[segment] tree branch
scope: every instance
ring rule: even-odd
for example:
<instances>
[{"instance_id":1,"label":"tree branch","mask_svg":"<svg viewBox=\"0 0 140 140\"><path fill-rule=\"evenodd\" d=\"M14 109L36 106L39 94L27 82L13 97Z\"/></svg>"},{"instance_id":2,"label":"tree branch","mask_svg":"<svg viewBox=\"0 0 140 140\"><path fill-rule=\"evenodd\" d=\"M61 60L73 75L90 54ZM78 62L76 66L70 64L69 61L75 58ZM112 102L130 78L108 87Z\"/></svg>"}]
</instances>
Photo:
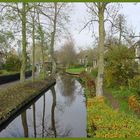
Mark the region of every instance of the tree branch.
<instances>
[{"instance_id":1,"label":"tree branch","mask_svg":"<svg viewBox=\"0 0 140 140\"><path fill-rule=\"evenodd\" d=\"M98 20L92 20L88 21L80 31L79 33L87 27L88 25L93 23L94 22L98 22Z\"/></svg>"}]
</instances>

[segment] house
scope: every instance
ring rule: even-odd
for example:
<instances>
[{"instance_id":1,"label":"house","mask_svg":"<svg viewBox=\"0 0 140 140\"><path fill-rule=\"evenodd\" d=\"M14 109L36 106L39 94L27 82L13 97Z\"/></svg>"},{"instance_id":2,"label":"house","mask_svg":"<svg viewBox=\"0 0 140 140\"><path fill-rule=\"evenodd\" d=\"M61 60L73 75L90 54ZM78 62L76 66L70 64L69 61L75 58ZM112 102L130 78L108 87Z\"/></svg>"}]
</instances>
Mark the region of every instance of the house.
<instances>
[{"instance_id":1,"label":"house","mask_svg":"<svg viewBox=\"0 0 140 140\"><path fill-rule=\"evenodd\" d=\"M135 50L135 60L140 66L140 40L136 42L133 46Z\"/></svg>"}]
</instances>

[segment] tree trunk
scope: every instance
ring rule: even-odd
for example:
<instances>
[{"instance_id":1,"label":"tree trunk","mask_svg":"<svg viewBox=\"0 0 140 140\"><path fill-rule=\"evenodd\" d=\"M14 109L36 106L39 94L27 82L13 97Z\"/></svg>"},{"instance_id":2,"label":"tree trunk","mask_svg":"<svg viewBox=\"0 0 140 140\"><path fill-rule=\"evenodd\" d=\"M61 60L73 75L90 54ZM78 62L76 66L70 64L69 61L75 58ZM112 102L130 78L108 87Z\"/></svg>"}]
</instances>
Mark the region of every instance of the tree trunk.
<instances>
[{"instance_id":1,"label":"tree trunk","mask_svg":"<svg viewBox=\"0 0 140 140\"><path fill-rule=\"evenodd\" d=\"M121 44L122 33L122 29L121 22L120 20L119 27L120 28L119 35L119 44Z\"/></svg>"},{"instance_id":2,"label":"tree trunk","mask_svg":"<svg viewBox=\"0 0 140 140\"><path fill-rule=\"evenodd\" d=\"M105 37L104 22L104 11L105 7L104 9L104 4L103 2L99 2L99 10L98 15L99 13L98 17L99 15L99 39L98 54L98 71L96 91L96 96L103 96L103 84L104 68L104 43Z\"/></svg>"},{"instance_id":3,"label":"tree trunk","mask_svg":"<svg viewBox=\"0 0 140 140\"><path fill-rule=\"evenodd\" d=\"M50 48L51 46L50 54L51 52L52 66L52 74L54 74L56 70L56 64L54 58L54 47L55 39L56 29L57 15L57 2L55 2L54 5L54 10L55 10L53 24L53 31L51 35L51 43Z\"/></svg>"},{"instance_id":4,"label":"tree trunk","mask_svg":"<svg viewBox=\"0 0 140 140\"><path fill-rule=\"evenodd\" d=\"M44 55L44 35L41 24L40 23L39 13L38 15L39 29L41 40L41 49L42 57L41 55L42 63L42 68L41 72L43 72L43 78L45 78L46 73L45 68Z\"/></svg>"},{"instance_id":5,"label":"tree trunk","mask_svg":"<svg viewBox=\"0 0 140 140\"><path fill-rule=\"evenodd\" d=\"M24 1L22 4L22 60L20 61L22 61L20 73L20 81L23 82L25 81L25 76L26 66L27 60L26 45L26 4Z\"/></svg>"},{"instance_id":6,"label":"tree trunk","mask_svg":"<svg viewBox=\"0 0 140 140\"><path fill-rule=\"evenodd\" d=\"M42 59L42 66L43 78L45 78L45 68L44 55L44 39L42 37L41 42L41 47Z\"/></svg>"},{"instance_id":7,"label":"tree trunk","mask_svg":"<svg viewBox=\"0 0 140 140\"><path fill-rule=\"evenodd\" d=\"M32 49L32 82L34 82L35 78L35 25L34 16L33 14L32 21L32 40L33 44Z\"/></svg>"}]
</instances>

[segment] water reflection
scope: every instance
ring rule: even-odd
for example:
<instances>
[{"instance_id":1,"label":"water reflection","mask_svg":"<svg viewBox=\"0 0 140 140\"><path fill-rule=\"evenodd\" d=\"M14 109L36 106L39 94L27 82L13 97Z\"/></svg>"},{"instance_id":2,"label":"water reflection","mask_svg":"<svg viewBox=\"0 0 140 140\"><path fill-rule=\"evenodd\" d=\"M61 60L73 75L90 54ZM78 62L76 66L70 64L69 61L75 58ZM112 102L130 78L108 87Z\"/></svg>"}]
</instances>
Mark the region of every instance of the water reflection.
<instances>
[{"instance_id":1,"label":"water reflection","mask_svg":"<svg viewBox=\"0 0 140 140\"><path fill-rule=\"evenodd\" d=\"M57 78L57 82L55 86L53 87L48 91L41 97L36 101L32 103L31 107L22 112L21 115L14 119L5 129L0 132L0 137L54 137L86 137L86 110L85 103L83 102L85 99L83 96L83 90L80 84L74 79L69 76L64 76L62 75Z\"/></svg>"},{"instance_id":2,"label":"water reflection","mask_svg":"<svg viewBox=\"0 0 140 140\"><path fill-rule=\"evenodd\" d=\"M36 139L36 110L35 103L33 103L33 122L34 132L34 136Z\"/></svg>"},{"instance_id":3,"label":"water reflection","mask_svg":"<svg viewBox=\"0 0 140 140\"><path fill-rule=\"evenodd\" d=\"M66 101L65 100L65 104L69 106L74 102L75 98L75 93L74 95L75 91L75 79L69 75L65 76L66 75L60 75L60 79L59 80L61 81L60 84L61 82L60 87L62 96L64 96Z\"/></svg>"},{"instance_id":4,"label":"water reflection","mask_svg":"<svg viewBox=\"0 0 140 140\"><path fill-rule=\"evenodd\" d=\"M45 102L46 104L45 99L45 93L43 96L43 111L42 124L42 137L44 137L44 131L45 125L44 127L45 115Z\"/></svg>"},{"instance_id":5,"label":"water reflection","mask_svg":"<svg viewBox=\"0 0 140 140\"><path fill-rule=\"evenodd\" d=\"M51 89L52 92L53 100L51 112L51 117L52 129L54 132L54 137L57 137L57 134L55 124L55 114L56 100L56 94L55 89L53 86Z\"/></svg>"},{"instance_id":6,"label":"water reflection","mask_svg":"<svg viewBox=\"0 0 140 140\"><path fill-rule=\"evenodd\" d=\"M28 125L27 120L26 111L24 111L21 115L22 124L24 132L24 137L28 137L29 136L28 131Z\"/></svg>"}]
</instances>

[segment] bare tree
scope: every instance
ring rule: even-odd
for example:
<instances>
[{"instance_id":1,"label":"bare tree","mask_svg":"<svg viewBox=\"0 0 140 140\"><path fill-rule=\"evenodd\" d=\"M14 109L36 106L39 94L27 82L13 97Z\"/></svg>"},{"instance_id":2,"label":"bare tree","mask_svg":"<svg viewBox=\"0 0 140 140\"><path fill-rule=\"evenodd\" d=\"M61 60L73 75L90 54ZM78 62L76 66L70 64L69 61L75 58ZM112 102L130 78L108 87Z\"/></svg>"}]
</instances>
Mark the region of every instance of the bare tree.
<instances>
[{"instance_id":1,"label":"bare tree","mask_svg":"<svg viewBox=\"0 0 140 140\"><path fill-rule=\"evenodd\" d=\"M51 34L51 44L50 45L51 49L50 53L52 58L52 73L55 73L56 65L54 58L54 46L55 38L56 30L57 16L58 12L57 14L58 10L58 6L56 1L54 4L54 11L53 24L53 30Z\"/></svg>"},{"instance_id":2,"label":"bare tree","mask_svg":"<svg viewBox=\"0 0 140 140\"><path fill-rule=\"evenodd\" d=\"M116 27L118 28L119 34L119 44L121 44L122 39L122 35L125 31L126 33L126 20L124 15L120 14L119 14L117 19L116 20Z\"/></svg>"},{"instance_id":3,"label":"bare tree","mask_svg":"<svg viewBox=\"0 0 140 140\"><path fill-rule=\"evenodd\" d=\"M32 26L32 82L34 82L35 78L35 7L33 7L33 10L31 12L32 24L31 22Z\"/></svg>"},{"instance_id":4,"label":"bare tree","mask_svg":"<svg viewBox=\"0 0 140 140\"><path fill-rule=\"evenodd\" d=\"M115 18L117 14L118 8L114 8L116 7L114 5L110 5L110 3L104 2L98 2L94 3L86 3L86 5L88 12L89 16L89 20L85 25L83 29L87 27L87 26L91 26L96 20L98 23L99 40L98 45L98 73L96 85L96 96L103 96L103 86L104 70L104 51L105 35L105 21L110 21Z\"/></svg>"},{"instance_id":5,"label":"bare tree","mask_svg":"<svg viewBox=\"0 0 140 140\"><path fill-rule=\"evenodd\" d=\"M64 35L66 31L67 33L67 29L66 26L69 21L70 5L69 3L53 2L55 3L45 3L43 6L41 3L39 11L42 16L46 17L47 22L45 23L46 27L45 30L49 29L49 31L47 31L49 35L48 38L49 38L48 43L50 40L49 51L51 58L52 64L53 62L52 69L52 73L54 74L56 70L55 71L56 67L56 64L54 56L54 51L55 45L58 39L58 38L62 37L63 33ZM60 35L61 33L61 37Z\"/></svg>"},{"instance_id":6,"label":"bare tree","mask_svg":"<svg viewBox=\"0 0 140 140\"><path fill-rule=\"evenodd\" d=\"M75 48L74 41L72 40L67 40L61 48L57 53L57 58L59 62L59 63L63 64L63 65L68 67L73 65L76 64L77 60L77 56Z\"/></svg>"},{"instance_id":7,"label":"bare tree","mask_svg":"<svg viewBox=\"0 0 140 140\"><path fill-rule=\"evenodd\" d=\"M27 14L30 10L31 8L32 10L32 6L30 7L29 3L24 2L20 3L3 3L1 4L2 10L2 11L4 14L4 20L6 17L9 21L9 26L11 21L13 24L11 28L12 32L13 30L15 35L16 33L18 37L19 36L21 32L22 48L22 52L21 59L22 65L21 63L20 77L20 81L23 82L25 81L25 73L27 65L27 37L26 39L27 33L26 35L27 29Z\"/></svg>"},{"instance_id":8,"label":"bare tree","mask_svg":"<svg viewBox=\"0 0 140 140\"><path fill-rule=\"evenodd\" d=\"M134 30L132 29L134 29L131 25L131 28L127 23L126 17L122 14L118 14L114 20L115 21L111 22L111 24L109 28L108 27L109 31L108 29L107 41L109 41L110 46L112 42L113 44L115 40L116 44L122 44L120 43L126 44L130 46L134 43L133 42L131 36L134 35Z\"/></svg>"},{"instance_id":9,"label":"bare tree","mask_svg":"<svg viewBox=\"0 0 140 140\"><path fill-rule=\"evenodd\" d=\"M42 55L41 53L42 62L42 66L43 78L45 78L45 74L46 74L45 70L45 66L44 53L44 35L43 28L40 22L40 15L38 12L38 32L40 36L41 46L41 51Z\"/></svg>"}]
</instances>

